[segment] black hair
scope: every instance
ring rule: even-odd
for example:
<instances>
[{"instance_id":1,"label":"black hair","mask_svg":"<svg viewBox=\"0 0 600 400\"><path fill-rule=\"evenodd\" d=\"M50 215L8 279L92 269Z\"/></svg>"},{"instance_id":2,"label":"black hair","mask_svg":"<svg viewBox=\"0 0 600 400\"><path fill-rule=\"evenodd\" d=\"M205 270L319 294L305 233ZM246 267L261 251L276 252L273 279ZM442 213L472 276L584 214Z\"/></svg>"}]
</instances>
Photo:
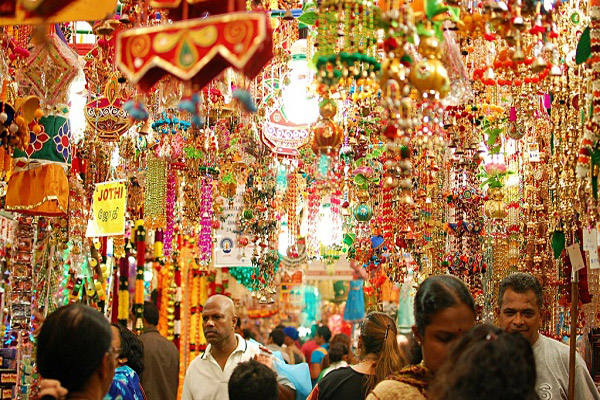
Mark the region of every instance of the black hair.
<instances>
[{"instance_id":1,"label":"black hair","mask_svg":"<svg viewBox=\"0 0 600 400\"><path fill-rule=\"evenodd\" d=\"M229 380L228 386L229 400L278 400L278 394L277 376L275 372L266 366L254 360L250 360L239 364L234 370Z\"/></svg>"},{"instance_id":2,"label":"black hair","mask_svg":"<svg viewBox=\"0 0 600 400\"><path fill-rule=\"evenodd\" d=\"M342 361L343 357L347 355L348 355L348 348L345 344L341 342L337 342L331 346L329 352L328 352L330 363Z\"/></svg>"},{"instance_id":3,"label":"black hair","mask_svg":"<svg viewBox=\"0 0 600 400\"><path fill-rule=\"evenodd\" d=\"M242 335L244 339L248 340L249 339L256 339L256 337L252 329L248 328L244 328L242 331Z\"/></svg>"},{"instance_id":4,"label":"black hair","mask_svg":"<svg viewBox=\"0 0 600 400\"><path fill-rule=\"evenodd\" d=\"M465 305L476 315L473 297L467 287L460 279L450 275L437 275L431 276L422 282L417 291L414 302L414 312L416 327L420 334L424 336L425 327L429 325L434 314L451 307L461 304Z\"/></svg>"},{"instance_id":5,"label":"black hair","mask_svg":"<svg viewBox=\"0 0 600 400\"><path fill-rule=\"evenodd\" d=\"M237 328L241 328L241 318L238 317L236 322L236 326Z\"/></svg>"},{"instance_id":6,"label":"black hair","mask_svg":"<svg viewBox=\"0 0 600 400\"><path fill-rule=\"evenodd\" d=\"M285 334L282 329L274 329L269 335L269 336L277 346L282 346L285 340Z\"/></svg>"},{"instance_id":7,"label":"black hair","mask_svg":"<svg viewBox=\"0 0 600 400\"><path fill-rule=\"evenodd\" d=\"M49 315L42 326L37 341L37 355L36 360L38 369L42 378L58 380L70 393L81 391L94 373L102 363L106 354L110 349L112 338L112 333L109 322L99 311L80 303L73 303L59 308Z\"/></svg>"},{"instance_id":8,"label":"black hair","mask_svg":"<svg viewBox=\"0 0 600 400\"><path fill-rule=\"evenodd\" d=\"M322 337L325 341L327 343L330 341L331 337L331 333L330 329L326 326L320 326L317 330L316 334Z\"/></svg>"},{"instance_id":9,"label":"black hair","mask_svg":"<svg viewBox=\"0 0 600 400\"><path fill-rule=\"evenodd\" d=\"M159 322L159 312L157 307L154 303L147 301L145 302L144 303L144 308L143 317L149 324L157 326Z\"/></svg>"},{"instance_id":10,"label":"black hair","mask_svg":"<svg viewBox=\"0 0 600 400\"><path fill-rule=\"evenodd\" d=\"M530 400L537 399L535 391L536 372L533 352L530 344L523 336L517 333L509 333L491 325L485 324L474 327L461 338L450 351L445 362L436 375L436 379L431 389L429 398L435 400L483 399L490 400Z\"/></svg>"},{"instance_id":11,"label":"black hair","mask_svg":"<svg viewBox=\"0 0 600 400\"><path fill-rule=\"evenodd\" d=\"M142 375L144 368L144 351L143 342L127 328L120 324L111 324L119 330L121 341L121 350L120 357L127 358L126 365L132 369L140 376Z\"/></svg>"},{"instance_id":12,"label":"black hair","mask_svg":"<svg viewBox=\"0 0 600 400\"><path fill-rule=\"evenodd\" d=\"M539 281L532 275L527 273L517 272L506 277L500 282L498 292L498 305L501 309L502 305L503 296L507 289L509 289L516 293L523 294L529 291L532 291L536 297L537 303L540 310L542 309L543 299L542 287Z\"/></svg>"}]
</instances>

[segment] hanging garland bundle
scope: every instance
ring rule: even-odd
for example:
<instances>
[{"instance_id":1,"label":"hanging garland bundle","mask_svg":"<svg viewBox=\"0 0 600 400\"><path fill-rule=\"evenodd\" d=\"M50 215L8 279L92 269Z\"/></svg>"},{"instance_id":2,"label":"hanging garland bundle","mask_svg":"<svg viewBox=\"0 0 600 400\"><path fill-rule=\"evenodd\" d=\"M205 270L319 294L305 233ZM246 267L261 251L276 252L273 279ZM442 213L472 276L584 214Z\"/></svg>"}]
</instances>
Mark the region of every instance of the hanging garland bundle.
<instances>
[{"instance_id":1,"label":"hanging garland bundle","mask_svg":"<svg viewBox=\"0 0 600 400\"><path fill-rule=\"evenodd\" d=\"M136 276L135 299L134 309L135 321L134 330L140 334L143 329L143 318L144 296L144 269L146 245L145 241L146 239L146 232L143 224L143 220L138 220L136 224L136 248L137 252L136 261Z\"/></svg>"}]
</instances>

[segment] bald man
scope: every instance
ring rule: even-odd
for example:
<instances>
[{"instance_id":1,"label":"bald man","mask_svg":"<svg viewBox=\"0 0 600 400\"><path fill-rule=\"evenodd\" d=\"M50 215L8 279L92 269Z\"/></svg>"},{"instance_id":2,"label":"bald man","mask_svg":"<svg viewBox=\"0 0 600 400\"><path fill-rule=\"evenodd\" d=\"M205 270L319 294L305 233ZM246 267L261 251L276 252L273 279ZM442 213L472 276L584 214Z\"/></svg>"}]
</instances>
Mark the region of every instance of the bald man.
<instances>
[{"instance_id":1,"label":"bald man","mask_svg":"<svg viewBox=\"0 0 600 400\"><path fill-rule=\"evenodd\" d=\"M214 295L207 300L202 313L204 334L209 344L203 354L192 361L185 376L182 400L224 400L229 398L228 391L228 384L230 376L237 365L251 359L255 359L273 369L272 357L260 353L261 349L267 351L255 343L245 341L240 335L235 333L236 324L238 319L233 301L228 297L220 295ZM279 399L295 399L295 389L293 385L286 377L278 375L278 381Z\"/></svg>"}]
</instances>

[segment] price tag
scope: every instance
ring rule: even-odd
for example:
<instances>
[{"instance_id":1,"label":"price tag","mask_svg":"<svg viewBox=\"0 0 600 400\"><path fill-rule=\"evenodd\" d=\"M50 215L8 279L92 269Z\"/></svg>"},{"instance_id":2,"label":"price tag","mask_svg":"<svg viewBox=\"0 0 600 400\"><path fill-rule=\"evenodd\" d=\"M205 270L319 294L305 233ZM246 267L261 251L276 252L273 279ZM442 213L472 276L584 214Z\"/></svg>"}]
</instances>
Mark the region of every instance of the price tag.
<instances>
[{"instance_id":1,"label":"price tag","mask_svg":"<svg viewBox=\"0 0 600 400\"><path fill-rule=\"evenodd\" d=\"M579 270L584 268L585 266L579 245L576 243L566 248L568 252L569 257L572 267L573 271L579 271Z\"/></svg>"},{"instance_id":2,"label":"price tag","mask_svg":"<svg viewBox=\"0 0 600 400\"><path fill-rule=\"evenodd\" d=\"M586 251L590 251L597 250L598 244L597 231L594 227L594 229L590 229L584 228L583 231L583 250Z\"/></svg>"},{"instance_id":3,"label":"price tag","mask_svg":"<svg viewBox=\"0 0 600 400\"><path fill-rule=\"evenodd\" d=\"M529 160L531 162L539 162L541 161L539 148L539 144L537 143L528 143L527 147Z\"/></svg>"},{"instance_id":4,"label":"price tag","mask_svg":"<svg viewBox=\"0 0 600 400\"><path fill-rule=\"evenodd\" d=\"M600 269L600 259L597 248L592 251L589 252L590 270L599 269Z\"/></svg>"}]
</instances>

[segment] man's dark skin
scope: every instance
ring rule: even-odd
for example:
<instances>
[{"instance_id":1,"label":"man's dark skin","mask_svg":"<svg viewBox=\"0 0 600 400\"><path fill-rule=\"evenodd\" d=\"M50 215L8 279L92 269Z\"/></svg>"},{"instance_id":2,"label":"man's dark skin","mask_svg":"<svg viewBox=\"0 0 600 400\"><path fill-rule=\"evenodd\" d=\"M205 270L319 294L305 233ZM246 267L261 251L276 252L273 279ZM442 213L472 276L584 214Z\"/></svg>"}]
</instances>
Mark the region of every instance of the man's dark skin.
<instances>
[{"instance_id":1,"label":"man's dark skin","mask_svg":"<svg viewBox=\"0 0 600 400\"><path fill-rule=\"evenodd\" d=\"M238 318L235 311L235 307L233 302L230 298L220 295L214 295L207 300L204 306L202 315L203 321L203 329L207 342L211 344L211 354L223 370L229 357L236 348L238 344L235 334L236 323ZM295 400L295 391L288 387L278 384L278 398L281 400ZM271 357L264 355L258 355L254 359L272 369L273 363ZM260 348L264 351L268 351L266 348Z\"/></svg>"}]
</instances>

